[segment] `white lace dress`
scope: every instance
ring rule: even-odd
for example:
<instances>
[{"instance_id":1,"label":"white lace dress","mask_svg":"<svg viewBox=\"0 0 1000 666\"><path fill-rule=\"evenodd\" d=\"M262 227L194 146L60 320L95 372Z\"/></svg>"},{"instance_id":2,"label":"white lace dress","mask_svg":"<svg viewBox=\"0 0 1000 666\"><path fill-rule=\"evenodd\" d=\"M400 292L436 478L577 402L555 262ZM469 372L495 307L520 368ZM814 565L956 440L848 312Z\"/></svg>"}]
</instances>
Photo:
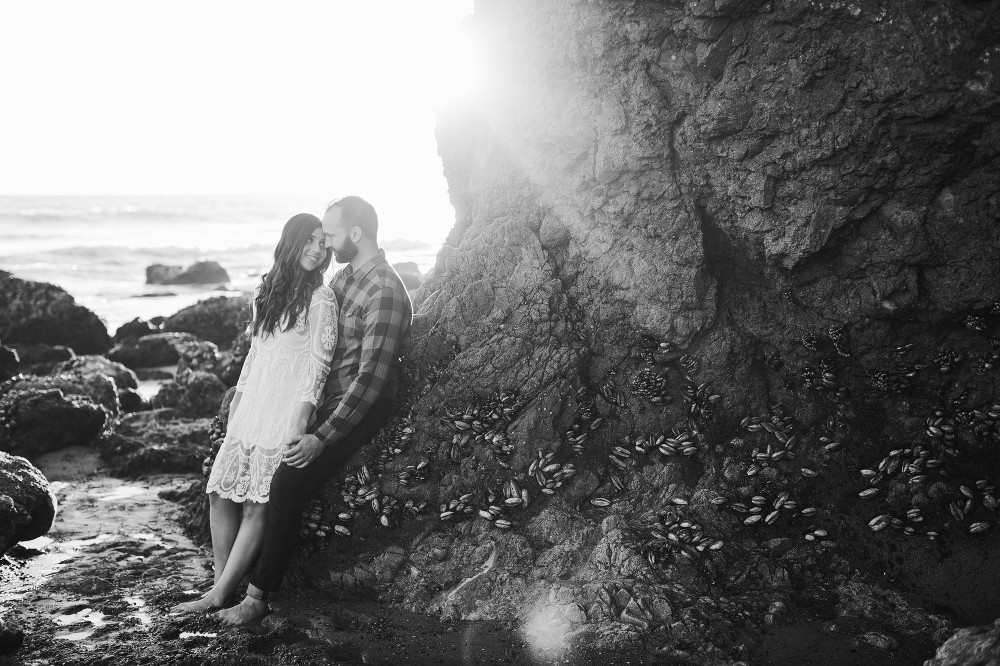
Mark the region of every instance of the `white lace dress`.
<instances>
[{"instance_id":1,"label":"white lace dress","mask_svg":"<svg viewBox=\"0 0 1000 666\"><path fill-rule=\"evenodd\" d=\"M254 334L237 386L241 401L230 416L226 436L215 460L207 485L207 491L236 502L243 502L248 499L260 503L268 501L271 478L281 461L286 442L298 432L293 432L293 416L299 403L306 402L316 405L324 387L337 341L338 305L333 290L323 285L313 295L307 316L303 312L293 327L270 334Z\"/></svg>"}]
</instances>

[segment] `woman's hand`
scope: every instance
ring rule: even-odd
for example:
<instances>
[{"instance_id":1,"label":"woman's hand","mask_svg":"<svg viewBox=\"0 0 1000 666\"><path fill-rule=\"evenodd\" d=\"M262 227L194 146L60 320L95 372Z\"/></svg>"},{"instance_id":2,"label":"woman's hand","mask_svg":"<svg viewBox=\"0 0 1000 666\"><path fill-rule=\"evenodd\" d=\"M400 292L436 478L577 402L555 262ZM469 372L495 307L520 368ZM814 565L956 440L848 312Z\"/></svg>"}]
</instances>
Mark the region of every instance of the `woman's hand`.
<instances>
[{"instance_id":1,"label":"woman's hand","mask_svg":"<svg viewBox=\"0 0 1000 666\"><path fill-rule=\"evenodd\" d=\"M283 461L288 466L299 468L305 467L317 458L325 448L325 445L317 436L310 434L299 436L294 436L286 445L286 450L284 454Z\"/></svg>"}]
</instances>

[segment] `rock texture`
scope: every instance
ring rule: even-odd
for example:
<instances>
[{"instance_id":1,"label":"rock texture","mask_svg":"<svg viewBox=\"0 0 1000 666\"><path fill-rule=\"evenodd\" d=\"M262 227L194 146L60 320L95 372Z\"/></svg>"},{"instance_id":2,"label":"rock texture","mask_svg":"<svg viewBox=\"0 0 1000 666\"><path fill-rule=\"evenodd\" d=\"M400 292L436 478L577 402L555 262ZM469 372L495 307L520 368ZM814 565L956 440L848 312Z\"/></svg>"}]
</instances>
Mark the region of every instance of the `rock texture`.
<instances>
[{"instance_id":1,"label":"rock texture","mask_svg":"<svg viewBox=\"0 0 1000 666\"><path fill-rule=\"evenodd\" d=\"M42 474L23 457L15 456L0 451L0 557L16 542L34 539L47 533L55 516L56 504L48 482Z\"/></svg>"},{"instance_id":2,"label":"rock texture","mask_svg":"<svg viewBox=\"0 0 1000 666\"><path fill-rule=\"evenodd\" d=\"M966 628L960 630L939 648L934 658L925 662L925 666L1000 666L1000 619L991 625Z\"/></svg>"},{"instance_id":3,"label":"rock texture","mask_svg":"<svg viewBox=\"0 0 1000 666\"><path fill-rule=\"evenodd\" d=\"M209 372L198 370L185 370L179 372L175 381L169 381L162 385L158 393L154 395L151 402L154 408L170 408L176 410L179 415L195 418L211 417L217 413L227 391L227 386L215 375Z\"/></svg>"},{"instance_id":4,"label":"rock texture","mask_svg":"<svg viewBox=\"0 0 1000 666\"><path fill-rule=\"evenodd\" d=\"M93 312L77 304L67 292L51 284L21 280L4 271L0 271L0 338L8 344L32 344L65 345L80 353L90 354L106 352L111 346L111 340L103 323Z\"/></svg>"},{"instance_id":5,"label":"rock texture","mask_svg":"<svg viewBox=\"0 0 1000 666\"><path fill-rule=\"evenodd\" d=\"M170 285L187 284L202 284L225 283L230 281L228 273L215 261L203 261L194 263L186 269L179 266L170 266L159 264L154 264L146 268L146 284Z\"/></svg>"},{"instance_id":6,"label":"rock texture","mask_svg":"<svg viewBox=\"0 0 1000 666\"><path fill-rule=\"evenodd\" d=\"M240 333L244 330L249 319L249 299L243 296L219 296L204 300L181 310L166 319L163 325L163 331L191 333L201 340L207 340L224 349L228 349Z\"/></svg>"},{"instance_id":7,"label":"rock texture","mask_svg":"<svg viewBox=\"0 0 1000 666\"><path fill-rule=\"evenodd\" d=\"M210 420L179 418L173 409L161 409L127 416L122 422L114 435L100 440L97 445L100 454L112 473L132 476L165 473L184 473L201 471L203 462L211 447L209 432Z\"/></svg>"}]
</instances>

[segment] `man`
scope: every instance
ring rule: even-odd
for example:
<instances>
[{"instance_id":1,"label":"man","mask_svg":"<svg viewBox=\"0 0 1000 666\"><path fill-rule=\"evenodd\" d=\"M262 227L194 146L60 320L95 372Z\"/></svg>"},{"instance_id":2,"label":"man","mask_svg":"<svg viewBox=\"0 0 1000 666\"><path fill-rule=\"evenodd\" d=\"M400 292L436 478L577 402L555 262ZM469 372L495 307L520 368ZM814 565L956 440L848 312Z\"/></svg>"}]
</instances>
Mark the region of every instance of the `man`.
<instances>
[{"instance_id":1,"label":"man","mask_svg":"<svg viewBox=\"0 0 1000 666\"><path fill-rule=\"evenodd\" d=\"M330 284L339 301L338 340L331 367L311 433L293 439L272 479L263 547L251 577L246 596L241 604L214 614L228 624L245 624L269 613L268 596L277 591L288 568L297 542L301 512L306 504L361 446L370 441L388 420L399 381L399 358L409 350L412 308L406 289L377 244L378 220L373 206L359 197L347 195L329 204L322 220L327 248L333 251L336 262L348 264L335 274Z\"/></svg>"}]
</instances>

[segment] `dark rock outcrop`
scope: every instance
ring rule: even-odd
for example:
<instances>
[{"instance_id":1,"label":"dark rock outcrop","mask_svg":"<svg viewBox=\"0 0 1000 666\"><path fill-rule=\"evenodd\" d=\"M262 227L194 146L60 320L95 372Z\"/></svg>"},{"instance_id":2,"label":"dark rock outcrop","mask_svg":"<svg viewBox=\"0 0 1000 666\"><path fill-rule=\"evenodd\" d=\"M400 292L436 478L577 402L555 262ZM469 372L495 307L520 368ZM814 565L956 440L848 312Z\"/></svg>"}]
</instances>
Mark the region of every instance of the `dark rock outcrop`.
<instances>
[{"instance_id":1,"label":"dark rock outcrop","mask_svg":"<svg viewBox=\"0 0 1000 666\"><path fill-rule=\"evenodd\" d=\"M97 375L105 376L113 380L117 389L138 389L138 380L136 374L126 366L102 356L92 355L83 355L60 363L53 368L50 374L57 375L67 373L71 373L86 377Z\"/></svg>"},{"instance_id":2,"label":"dark rock outcrop","mask_svg":"<svg viewBox=\"0 0 1000 666\"><path fill-rule=\"evenodd\" d=\"M160 264L154 264L146 268L146 284L170 285L191 284L204 284L225 283L230 281L229 274L215 261L201 261L193 264L186 269L178 266L168 266Z\"/></svg>"},{"instance_id":3,"label":"dark rock outcrop","mask_svg":"<svg viewBox=\"0 0 1000 666\"><path fill-rule=\"evenodd\" d=\"M998 381L1000 238L1000 62L998 1L915 4L895 0L879 5L743 1L679 3L499 0L479 2L468 26L481 46L482 86L439 115L438 142L457 220L432 273L418 291L407 422L397 421L368 454L370 483L347 478L330 514L376 485L390 533L357 519L350 529L367 537L313 563L320 576L366 584L410 607L462 617L531 618L547 612L568 632L608 647L644 637L666 659L688 664L745 659L747 646L772 624L852 609L872 615L870 629L916 640L939 622L928 609L946 606L959 615L990 612L961 600L976 589L1000 591L1000 580L983 570L952 577L962 594L921 573L966 560L997 545L996 444L1000 442ZM902 575L918 606L864 604L848 581L854 569L870 573L878 586ZM381 582L367 564L401 549L410 562ZM557 514L579 527L571 533L550 529Z\"/></svg>"},{"instance_id":4,"label":"dark rock outcrop","mask_svg":"<svg viewBox=\"0 0 1000 666\"><path fill-rule=\"evenodd\" d=\"M112 379L117 389L119 407L122 413L127 413L144 410L145 405L141 396L137 391L138 387L138 380L136 374L124 365L110 360L102 356L90 355L83 355L58 364L52 371L51 375L59 375L69 373L85 377L101 376Z\"/></svg>"},{"instance_id":5,"label":"dark rock outcrop","mask_svg":"<svg viewBox=\"0 0 1000 666\"><path fill-rule=\"evenodd\" d=\"M210 417L217 413L227 390L226 385L213 373L198 370L192 371L179 371L175 381L169 381L162 385L158 393L150 400L154 408L170 408L175 410L179 415L196 418Z\"/></svg>"},{"instance_id":6,"label":"dark rock outcrop","mask_svg":"<svg viewBox=\"0 0 1000 666\"><path fill-rule=\"evenodd\" d=\"M157 367L173 365L179 361L182 348L185 344L197 342L195 336L188 333L156 333L133 340L128 340L117 345L107 353L107 358L133 369L147 367Z\"/></svg>"},{"instance_id":7,"label":"dark rock outcrop","mask_svg":"<svg viewBox=\"0 0 1000 666\"><path fill-rule=\"evenodd\" d=\"M56 375L38 376L27 375L18 377L0 388L0 394L10 390L22 392L41 391L56 389L61 391L67 396L73 395L86 397L96 404L102 406L112 418L117 418L121 413L118 395L118 387L113 379L101 373L73 370Z\"/></svg>"},{"instance_id":8,"label":"dark rock outcrop","mask_svg":"<svg viewBox=\"0 0 1000 666\"><path fill-rule=\"evenodd\" d=\"M241 296L219 296L204 300L181 310L166 319L163 325L163 330L173 332L186 332L195 335L198 339L210 341L223 349L229 348L238 335L244 330L249 317L248 298Z\"/></svg>"},{"instance_id":9,"label":"dark rock outcrop","mask_svg":"<svg viewBox=\"0 0 1000 666\"><path fill-rule=\"evenodd\" d=\"M119 327L116 331L113 337L114 344L118 344L136 339L158 332L159 329L149 323L138 318L136 318Z\"/></svg>"},{"instance_id":10,"label":"dark rock outcrop","mask_svg":"<svg viewBox=\"0 0 1000 666\"><path fill-rule=\"evenodd\" d=\"M109 470L115 474L130 476L144 474L200 472L204 459L211 449L211 443L209 435L210 419L179 418L175 411L162 409L125 416L114 435L100 440L97 444L101 457L108 465Z\"/></svg>"},{"instance_id":11,"label":"dark rock outcrop","mask_svg":"<svg viewBox=\"0 0 1000 666\"><path fill-rule=\"evenodd\" d=\"M30 457L72 446L91 444L99 436L105 433L113 418L109 411L86 396L78 394L65 394L57 388L36 387L29 390L9 389L0 395L0 451Z\"/></svg>"},{"instance_id":12,"label":"dark rock outcrop","mask_svg":"<svg viewBox=\"0 0 1000 666\"><path fill-rule=\"evenodd\" d=\"M30 540L45 535L51 526L55 515L56 505L54 496L44 475L29 462L25 458L0 451L0 557L16 542Z\"/></svg>"},{"instance_id":13,"label":"dark rock outcrop","mask_svg":"<svg viewBox=\"0 0 1000 666\"><path fill-rule=\"evenodd\" d=\"M0 271L0 338L7 344L32 344L65 345L80 353L97 354L106 352L111 346L111 339L103 323L93 312L80 305L64 290L51 284L21 280L4 271Z\"/></svg>"},{"instance_id":14,"label":"dark rock outcrop","mask_svg":"<svg viewBox=\"0 0 1000 666\"><path fill-rule=\"evenodd\" d=\"M14 345L15 349L20 359L20 372L27 374L44 375L49 373L57 365L75 357L74 351L68 347L59 345L36 344L34 345Z\"/></svg>"}]
</instances>

